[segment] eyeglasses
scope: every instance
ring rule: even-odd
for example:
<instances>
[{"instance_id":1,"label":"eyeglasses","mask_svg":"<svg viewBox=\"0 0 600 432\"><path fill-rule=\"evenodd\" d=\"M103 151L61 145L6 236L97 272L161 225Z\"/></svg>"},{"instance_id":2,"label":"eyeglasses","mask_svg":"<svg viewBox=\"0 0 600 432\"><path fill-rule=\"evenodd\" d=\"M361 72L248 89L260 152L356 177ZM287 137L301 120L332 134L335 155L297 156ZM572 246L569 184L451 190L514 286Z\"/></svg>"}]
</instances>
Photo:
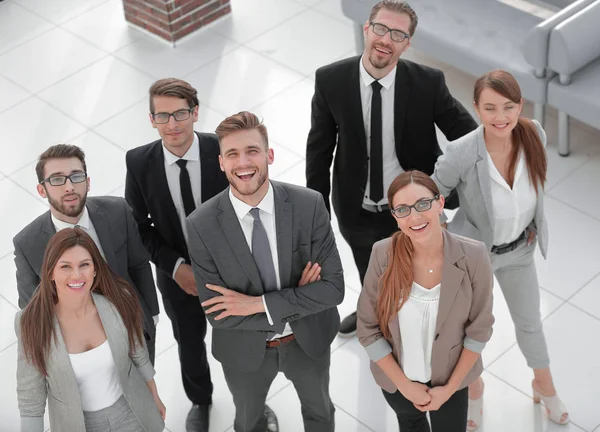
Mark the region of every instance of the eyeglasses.
<instances>
[{"instance_id":1,"label":"eyeglasses","mask_svg":"<svg viewBox=\"0 0 600 432\"><path fill-rule=\"evenodd\" d=\"M424 212L429 210L432 206L432 202L439 198L439 194L430 199L423 199L417 202L413 205L406 206L400 206L394 209L390 209L391 213L398 218L403 218L409 216L413 207L417 212Z\"/></svg>"},{"instance_id":2,"label":"eyeglasses","mask_svg":"<svg viewBox=\"0 0 600 432\"><path fill-rule=\"evenodd\" d=\"M381 36L385 36L390 31L390 36L393 41L398 42L402 42L406 39L409 39L411 36L403 31L402 30L392 29L382 24L370 21L370 25L373 29L373 32L377 35Z\"/></svg>"},{"instance_id":3,"label":"eyeglasses","mask_svg":"<svg viewBox=\"0 0 600 432\"><path fill-rule=\"evenodd\" d=\"M153 119L156 124L165 124L169 122L171 116L177 121L183 121L189 119L194 108L186 109L179 110L173 113L161 113L151 114Z\"/></svg>"},{"instance_id":4,"label":"eyeglasses","mask_svg":"<svg viewBox=\"0 0 600 432\"><path fill-rule=\"evenodd\" d=\"M87 173L83 172L77 172L71 174L67 176L59 175L49 177L41 181L40 183L47 183L53 186L61 186L65 184L68 178L72 184L83 183L87 178Z\"/></svg>"}]
</instances>

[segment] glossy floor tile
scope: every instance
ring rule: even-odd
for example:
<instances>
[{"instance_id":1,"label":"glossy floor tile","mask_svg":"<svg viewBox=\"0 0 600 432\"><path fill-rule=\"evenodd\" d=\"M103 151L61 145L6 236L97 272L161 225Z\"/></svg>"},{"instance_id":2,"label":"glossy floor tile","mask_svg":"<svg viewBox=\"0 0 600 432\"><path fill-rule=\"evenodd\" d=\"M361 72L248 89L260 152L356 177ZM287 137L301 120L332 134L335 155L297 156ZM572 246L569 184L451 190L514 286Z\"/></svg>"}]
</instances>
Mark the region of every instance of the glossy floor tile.
<instances>
[{"instance_id":1,"label":"glossy floor tile","mask_svg":"<svg viewBox=\"0 0 600 432\"><path fill-rule=\"evenodd\" d=\"M196 130L211 133L225 116L246 109L256 112L267 126L275 159L269 170L273 179L305 186L305 153L314 87L314 71L320 66L355 54L354 25L342 15L340 0L231 0L233 14L172 47L129 27L124 20L121 0L5 0L0 3L0 198L0 385L0 432L13 432L20 429L16 395L16 347L13 322L18 303L12 237L28 223L47 210L47 202L37 195L34 167L38 155L52 144L64 142L80 145L86 153L92 195L124 195L126 151L159 138L148 118L147 90L153 80L168 76L183 77L198 89L200 108ZM486 388L482 432L600 432L600 412L597 408L600 383L600 247L600 197L594 185L600 182L600 132L573 120L571 132L572 153L567 159L556 155L557 127L556 112L549 109L546 118L549 163L546 206L550 235L548 261L536 251L536 263L541 289L541 309L556 387L571 413L572 424L563 428L550 423L542 407L532 402L530 388L531 374L516 343L513 324L499 286L495 287L495 333L483 353ZM368 356L356 339L337 338L332 342L331 395L336 408L337 432L398 432L397 422L370 373ZM181 382L177 347L168 317L162 312L157 329L156 381L167 410L166 431L184 432L185 418L190 407ZM280 373L271 387L268 402L278 415L282 432L302 432L301 408L292 384ZM209 359L215 388L210 432L233 431L234 408L220 365L211 355ZM331 223L344 268L346 295L338 310L342 318L354 311L362 287L351 251L340 234L335 213ZM474 78L409 48L404 58L444 70L449 91L470 111ZM205 340L210 351L211 331ZM441 147L448 141L439 133ZM528 103L524 114L532 114Z\"/></svg>"}]
</instances>

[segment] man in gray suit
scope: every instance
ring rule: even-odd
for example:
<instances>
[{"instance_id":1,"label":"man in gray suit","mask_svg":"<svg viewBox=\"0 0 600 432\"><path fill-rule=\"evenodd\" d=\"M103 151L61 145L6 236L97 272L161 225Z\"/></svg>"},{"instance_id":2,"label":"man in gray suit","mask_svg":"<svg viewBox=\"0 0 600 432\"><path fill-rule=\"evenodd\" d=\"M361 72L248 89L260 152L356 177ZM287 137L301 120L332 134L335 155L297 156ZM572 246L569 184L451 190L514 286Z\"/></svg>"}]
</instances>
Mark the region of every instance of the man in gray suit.
<instances>
[{"instance_id":1,"label":"man in gray suit","mask_svg":"<svg viewBox=\"0 0 600 432\"><path fill-rule=\"evenodd\" d=\"M38 286L44 253L49 239L59 230L77 225L90 235L98 247L110 268L119 276L125 279L136 290L144 315L144 332L151 360L154 364L155 340L155 325L158 320L159 309L155 286L149 263L149 256L139 236L138 229L129 207L124 199L117 197L87 197L91 181L87 176L84 152L77 146L62 144L51 147L40 155L36 168L38 180L37 191L44 198L48 199L50 210L38 217L14 237L16 273L20 307L24 308L30 300Z\"/></svg>"},{"instance_id":2,"label":"man in gray suit","mask_svg":"<svg viewBox=\"0 0 600 432\"><path fill-rule=\"evenodd\" d=\"M336 306L342 302L344 295L343 272L328 214L321 194L305 188L268 180L268 165L273 163L273 150L269 148L266 128L253 113L241 112L224 120L216 130L220 147L219 163L231 186L195 210L187 219L191 260L194 270L199 297L213 328L212 353L221 364L236 407L234 428L236 432L255 432L278 431L277 419L265 402L270 385L280 371L294 384L301 402L305 431L316 432L334 432L334 408L329 395L330 345L339 328L339 316Z\"/></svg>"}]
</instances>

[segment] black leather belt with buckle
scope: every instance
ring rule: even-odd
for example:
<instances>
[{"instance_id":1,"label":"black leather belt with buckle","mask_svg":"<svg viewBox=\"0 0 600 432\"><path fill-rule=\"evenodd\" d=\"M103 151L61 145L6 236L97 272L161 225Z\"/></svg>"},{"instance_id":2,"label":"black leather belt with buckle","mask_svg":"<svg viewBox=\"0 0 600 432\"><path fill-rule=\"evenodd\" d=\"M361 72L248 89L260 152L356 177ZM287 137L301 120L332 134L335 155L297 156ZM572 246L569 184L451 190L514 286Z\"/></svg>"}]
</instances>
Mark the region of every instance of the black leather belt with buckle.
<instances>
[{"instance_id":1,"label":"black leather belt with buckle","mask_svg":"<svg viewBox=\"0 0 600 432\"><path fill-rule=\"evenodd\" d=\"M363 203L362 206L363 209L373 213L379 213L388 212L389 210L389 205L387 204L378 205L374 205Z\"/></svg>"},{"instance_id":2,"label":"black leather belt with buckle","mask_svg":"<svg viewBox=\"0 0 600 432\"><path fill-rule=\"evenodd\" d=\"M505 245L494 246L491 248L491 252L497 254L504 254L513 251L525 241L527 237L527 228L517 239L510 243L504 244Z\"/></svg>"}]
</instances>

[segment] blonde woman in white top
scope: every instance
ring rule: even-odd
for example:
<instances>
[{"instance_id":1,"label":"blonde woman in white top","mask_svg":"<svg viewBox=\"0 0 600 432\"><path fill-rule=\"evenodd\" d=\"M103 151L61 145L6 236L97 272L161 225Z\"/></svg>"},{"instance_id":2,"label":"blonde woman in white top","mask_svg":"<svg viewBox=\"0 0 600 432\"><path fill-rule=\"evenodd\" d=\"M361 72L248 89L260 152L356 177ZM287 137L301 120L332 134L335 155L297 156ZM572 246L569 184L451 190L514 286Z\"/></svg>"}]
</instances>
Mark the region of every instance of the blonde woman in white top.
<instances>
[{"instance_id":1,"label":"blonde woman in white top","mask_svg":"<svg viewBox=\"0 0 600 432\"><path fill-rule=\"evenodd\" d=\"M455 188L460 198L460 208L448 227L449 231L483 241L487 245L496 277L502 290L515 325L518 345L534 373L532 385L535 402L544 401L550 421L565 425L569 420L567 410L557 396L549 366L550 362L541 320L539 287L533 255L537 241L545 259L548 245L548 233L544 213L543 198L547 172L546 135L538 122L520 117L523 104L520 88L514 77L506 71L496 70L481 76L475 84L474 105L481 122L478 129L449 144L437 163L432 177L445 197ZM477 430L482 421L483 383L479 378L469 389L469 431Z\"/></svg>"}]
</instances>

